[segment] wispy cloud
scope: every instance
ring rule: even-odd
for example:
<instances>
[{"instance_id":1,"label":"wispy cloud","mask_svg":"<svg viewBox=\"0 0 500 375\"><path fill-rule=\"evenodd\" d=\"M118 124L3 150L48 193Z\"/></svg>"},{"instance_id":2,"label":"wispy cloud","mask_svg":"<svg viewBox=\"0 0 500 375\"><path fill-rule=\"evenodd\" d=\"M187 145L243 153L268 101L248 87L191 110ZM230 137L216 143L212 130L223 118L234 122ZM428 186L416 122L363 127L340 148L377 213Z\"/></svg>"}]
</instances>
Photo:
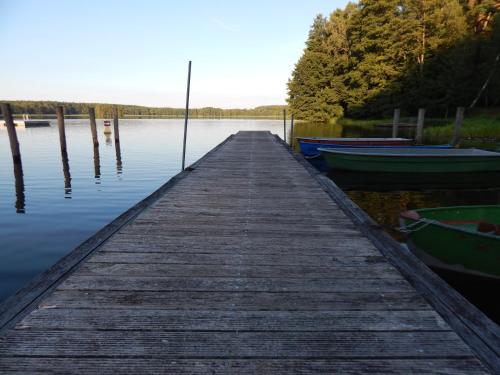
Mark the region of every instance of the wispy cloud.
<instances>
[{"instance_id":1,"label":"wispy cloud","mask_svg":"<svg viewBox=\"0 0 500 375\"><path fill-rule=\"evenodd\" d=\"M210 21L220 29L226 31L236 32L239 30L233 25L231 25L220 19L215 17L212 17Z\"/></svg>"}]
</instances>

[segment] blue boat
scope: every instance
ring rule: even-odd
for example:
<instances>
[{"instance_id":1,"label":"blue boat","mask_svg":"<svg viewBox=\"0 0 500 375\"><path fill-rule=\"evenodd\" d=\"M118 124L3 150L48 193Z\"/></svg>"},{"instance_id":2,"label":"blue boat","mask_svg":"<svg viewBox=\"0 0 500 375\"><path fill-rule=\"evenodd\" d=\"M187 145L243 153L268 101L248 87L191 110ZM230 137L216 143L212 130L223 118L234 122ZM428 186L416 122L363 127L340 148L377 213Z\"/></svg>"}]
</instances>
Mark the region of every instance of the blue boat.
<instances>
[{"instance_id":1,"label":"blue boat","mask_svg":"<svg viewBox=\"0 0 500 375\"><path fill-rule=\"evenodd\" d=\"M345 148L349 147L376 148L404 148L443 149L449 149L453 147L449 144L433 145L413 145L413 140L404 138L322 138L313 137L309 138L297 138L303 155L308 158L315 158L321 156L317 148Z\"/></svg>"}]
</instances>

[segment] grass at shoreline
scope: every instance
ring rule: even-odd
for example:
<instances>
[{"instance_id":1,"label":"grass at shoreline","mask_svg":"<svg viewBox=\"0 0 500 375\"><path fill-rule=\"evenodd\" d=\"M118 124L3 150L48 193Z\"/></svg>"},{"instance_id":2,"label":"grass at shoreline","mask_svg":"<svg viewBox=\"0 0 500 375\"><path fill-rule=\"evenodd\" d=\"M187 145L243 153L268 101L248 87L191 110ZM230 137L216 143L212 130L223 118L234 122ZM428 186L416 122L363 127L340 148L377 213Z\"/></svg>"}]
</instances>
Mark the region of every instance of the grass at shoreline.
<instances>
[{"instance_id":1,"label":"grass at shoreline","mask_svg":"<svg viewBox=\"0 0 500 375\"><path fill-rule=\"evenodd\" d=\"M475 115L464 119L461 131L461 137L465 139L485 139L500 140L500 116ZM424 138L430 140L437 138L441 139L446 138L451 138L454 130L454 119L427 119L424 132ZM339 118L334 123L347 127L354 127L370 129L375 125L392 123L392 119L368 119L362 120L346 118ZM403 118L401 122L406 122Z\"/></svg>"}]
</instances>

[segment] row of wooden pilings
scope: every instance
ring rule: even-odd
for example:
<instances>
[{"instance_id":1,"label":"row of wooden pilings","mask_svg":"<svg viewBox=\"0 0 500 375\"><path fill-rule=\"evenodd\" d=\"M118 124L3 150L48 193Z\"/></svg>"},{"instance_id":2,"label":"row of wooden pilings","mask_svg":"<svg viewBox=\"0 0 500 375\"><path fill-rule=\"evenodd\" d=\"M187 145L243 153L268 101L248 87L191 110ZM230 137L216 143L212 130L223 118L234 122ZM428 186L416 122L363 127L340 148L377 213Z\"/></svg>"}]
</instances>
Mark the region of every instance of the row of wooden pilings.
<instances>
[{"instance_id":1,"label":"row of wooden pilings","mask_svg":"<svg viewBox=\"0 0 500 375\"><path fill-rule=\"evenodd\" d=\"M453 147L457 147L459 143L460 139L460 135L461 129L463 123L464 115L464 107L457 107L454 130L451 142L450 142ZM423 135L424 121L426 109L421 107L418 111L418 115L417 119L415 140L416 144L423 144ZM398 136L398 129L400 122L400 115L401 111L397 107L394 111L392 131L392 137L395 138Z\"/></svg>"},{"instance_id":2,"label":"row of wooden pilings","mask_svg":"<svg viewBox=\"0 0 500 375\"><path fill-rule=\"evenodd\" d=\"M2 103L1 108L8 134L12 156L14 164L18 164L21 163L21 154L14 121L10 105L6 103ZM67 148L65 128L64 106L56 106L56 114L59 134L60 146L62 155L67 157ZM93 144L96 149L99 146L95 113L95 109L93 107L89 107L89 118ZM113 107L112 114L113 119L115 144L119 144L120 140L119 131L119 119L117 107Z\"/></svg>"},{"instance_id":3,"label":"row of wooden pilings","mask_svg":"<svg viewBox=\"0 0 500 375\"><path fill-rule=\"evenodd\" d=\"M450 142L453 147L457 147L459 145L461 128L463 123L465 107L457 107L455 122L455 125L451 142ZM423 136L424 122L426 109L421 107L418 111L415 140L416 144L422 144L423 140ZM394 111L392 130L392 138L397 138L400 122L400 118L401 110L397 107ZM289 145L293 145L294 129L294 114L291 114L290 122L291 124ZM286 143L286 135L287 129L286 124L287 112L285 108L283 111L283 139Z\"/></svg>"},{"instance_id":4,"label":"row of wooden pilings","mask_svg":"<svg viewBox=\"0 0 500 375\"><path fill-rule=\"evenodd\" d=\"M15 205L17 213L25 213L24 177L20 149L15 126L10 105L8 104L1 104L1 108L8 133L13 161L15 182L16 200ZM72 190L71 181L71 176L69 164L68 151L66 142L64 108L60 106L56 108L56 112L59 135L64 183L65 196L69 196ZM100 168L99 143L98 139L95 112L94 108L89 108L89 119L93 145L94 165L94 174L96 179L100 178L101 173ZM116 108L113 108L113 117L117 173L122 174L122 165L119 130L118 112Z\"/></svg>"}]
</instances>

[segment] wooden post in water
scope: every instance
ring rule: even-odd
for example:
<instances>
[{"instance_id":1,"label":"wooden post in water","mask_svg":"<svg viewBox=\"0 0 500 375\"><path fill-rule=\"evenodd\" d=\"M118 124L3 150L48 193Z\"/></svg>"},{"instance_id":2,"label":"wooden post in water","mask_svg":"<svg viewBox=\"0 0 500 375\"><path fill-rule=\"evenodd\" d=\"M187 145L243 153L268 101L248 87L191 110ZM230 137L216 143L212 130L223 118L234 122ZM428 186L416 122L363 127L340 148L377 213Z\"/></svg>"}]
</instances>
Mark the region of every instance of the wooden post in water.
<instances>
[{"instance_id":1,"label":"wooden post in water","mask_svg":"<svg viewBox=\"0 0 500 375\"><path fill-rule=\"evenodd\" d=\"M91 132L93 141L94 148L98 147L99 146L98 139L97 131L95 114L95 110L93 107L89 107L88 112L89 112L89 116Z\"/></svg>"},{"instance_id":2,"label":"wooden post in water","mask_svg":"<svg viewBox=\"0 0 500 375\"><path fill-rule=\"evenodd\" d=\"M419 108L418 113L417 125L416 132L416 136L415 140L416 144L422 144L423 138L424 119L426 110L423 108Z\"/></svg>"},{"instance_id":3,"label":"wooden post in water","mask_svg":"<svg viewBox=\"0 0 500 375\"><path fill-rule=\"evenodd\" d=\"M189 60L188 69L187 89L186 98L185 118L184 125L183 147L182 162L182 171L186 170L185 169L185 159L186 149L187 131L189 112L189 104L190 90L191 68L192 62L190 61Z\"/></svg>"},{"instance_id":4,"label":"wooden post in water","mask_svg":"<svg viewBox=\"0 0 500 375\"><path fill-rule=\"evenodd\" d=\"M63 106L57 106L56 109L57 120L59 133L61 152L64 155L62 156L67 155L67 149L65 131L64 110Z\"/></svg>"},{"instance_id":5,"label":"wooden post in water","mask_svg":"<svg viewBox=\"0 0 500 375\"><path fill-rule=\"evenodd\" d=\"M398 127L400 120L400 110L401 109L397 108L395 109L394 110L393 124L392 133L392 138L397 138L398 134Z\"/></svg>"},{"instance_id":6,"label":"wooden post in water","mask_svg":"<svg viewBox=\"0 0 500 375\"><path fill-rule=\"evenodd\" d=\"M292 112L291 117L291 130L290 141L290 145L292 148L293 150L294 142L294 115Z\"/></svg>"},{"instance_id":7,"label":"wooden post in water","mask_svg":"<svg viewBox=\"0 0 500 375\"><path fill-rule=\"evenodd\" d=\"M120 142L119 131L119 126L118 111L117 107L113 107L113 119L114 131L114 135L115 143L119 143Z\"/></svg>"},{"instance_id":8,"label":"wooden post in water","mask_svg":"<svg viewBox=\"0 0 500 375\"><path fill-rule=\"evenodd\" d=\"M461 128L463 123L464 115L464 107L458 107L456 113L455 126L451 143L453 147L457 148L459 146L460 140Z\"/></svg>"},{"instance_id":9,"label":"wooden post in water","mask_svg":"<svg viewBox=\"0 0 500 375\"><path fill-rule=\"evenodd\" d=\"M284 131L284 135L283 139L286 144L286 109L284 109L283 112L283 121Z\"/></svg>"},{"instance_id":10,"label":"wooden post in water","mask_svg":"<svg viewBox=\"0 0 500 375\"><path fill-rule=\"evenodd\" d=\"M8 134L10 144L11 152L14 164L21 164L21 157L19 144L16 131L15 126L12 115L10 104L6 103L1 103L1 109L4 119Z\"/></svg>"}]
</instances>

